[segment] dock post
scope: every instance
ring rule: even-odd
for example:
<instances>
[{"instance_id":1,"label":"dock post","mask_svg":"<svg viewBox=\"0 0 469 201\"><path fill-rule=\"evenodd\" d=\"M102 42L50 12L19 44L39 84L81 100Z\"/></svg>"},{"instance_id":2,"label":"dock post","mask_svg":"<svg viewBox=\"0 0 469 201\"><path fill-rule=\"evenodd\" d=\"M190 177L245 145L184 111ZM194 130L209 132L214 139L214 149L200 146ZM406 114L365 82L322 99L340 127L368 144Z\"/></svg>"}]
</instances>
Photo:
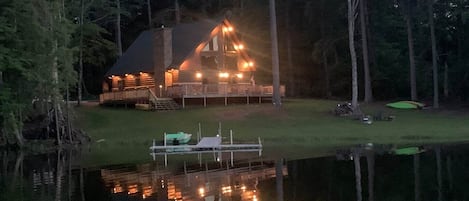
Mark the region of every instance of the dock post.
<instances>
[{"instance_id":1,"label":"dock post","mask_svg":"<svg viewBox=\"0 0 469 201\"><path fill-rule=\"evenodd\" d=\"M230 131L230 144L233 145L233 132L231 128ZM231 152L231 165L233 168L234 164L234 160L233 162L234 154L232 150Z\"/></svg>"},{"instance_id":2,"label":"dock post","mask_svg":"<svg viewBox=\"0 0 469 201\"><path fill-rule=\"evenodd\" d=\"M152 144L152 150L153 152L155 145L156 147L155 139L153 139Z\"/></svg>"},{"instance_id":3,"label":"dock post","mask_svg":"<svg viewBox=\"0 0 469 201\"><path fill-rule=\"evenodd\" d=\"M182 106L184 110L185 107L185 99L183 95L182 100Z\"/></svg>"},{"instance_id":4,"label":"dock post","mask_svg":"<svg viewBox=\"0 0 469 201\"><path fill-rule=\"evenodd\" d=\"M164 132L164 145L166 148L166 132Z\"/></svg>"},{"instance_id":5,"label":"dock post","mask_svg":"<svg viewBox=\"0 0 469 201\"><path fill-rule=\"evenodd\" d=\"M204 107L208 106L207 105L207 99L205 94L203 99Z\"/></svg>"},{"instance_id":6,"label":"dock post","mask_svg":"<svg viewBox=\"0 0 469 201\"><path fill-rule=\"evenodd\" d=\"M219 122L218 132L218 136L216 137L221 137L221 122Z\"/></svg>"},{"instance_id":7,"label":"dock post","mask_svg":"<svg viewBox=\"0 0 469 201\"><path fill-rule=\"evenodd\" d=\"M201 132L201 124L199 121L198 127L198 131L197 142L199 142L201 138L202 133Z\"/></svg>"},{"instance_id":8,"label":"dock post","mask_svg":"<svg viewBox=\"0 0 469 201\"><path fill-rule=\"evenodd\" d=\"M259 154L257 155L261 156L262 154L262 145L260 137L258 137L259 145L260 150L259 148Z\"/></svg>"}]
</instances>

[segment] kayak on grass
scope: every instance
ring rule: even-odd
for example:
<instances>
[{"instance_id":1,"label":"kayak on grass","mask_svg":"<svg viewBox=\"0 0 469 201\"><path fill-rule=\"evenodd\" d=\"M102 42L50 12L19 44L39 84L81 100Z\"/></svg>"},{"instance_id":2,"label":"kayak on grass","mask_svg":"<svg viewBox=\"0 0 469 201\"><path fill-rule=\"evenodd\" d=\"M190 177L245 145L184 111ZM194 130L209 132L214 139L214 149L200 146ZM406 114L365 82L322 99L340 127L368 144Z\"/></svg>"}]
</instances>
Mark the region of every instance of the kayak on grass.
<instances>
[{"instance_id":1,"label":"kayak on grass","mask_svg":"<svg viewBox=\"0 0 469 201\"><path fill-rule=\"evenodd\" d=\"M395 102L386 104L386 106L393 108L402 109L421 109L426 106L424 105L426 104L414 101L397 101L399 102Z\"/></svg>"}]
</instances>

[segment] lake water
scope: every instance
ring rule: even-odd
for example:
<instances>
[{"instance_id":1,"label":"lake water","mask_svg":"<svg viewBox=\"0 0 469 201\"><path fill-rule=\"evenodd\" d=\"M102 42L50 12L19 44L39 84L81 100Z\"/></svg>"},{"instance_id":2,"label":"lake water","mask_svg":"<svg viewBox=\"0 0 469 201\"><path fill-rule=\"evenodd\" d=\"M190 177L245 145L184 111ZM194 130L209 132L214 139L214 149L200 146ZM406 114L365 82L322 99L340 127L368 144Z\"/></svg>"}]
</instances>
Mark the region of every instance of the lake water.
<instances>
[{"instance_id":1,"label":"lake water","mask_svg":"<svg viewBox=\"0 0 469 201\"><path fill-rule=\"evenodd\" d=\"M185 155L175 155L159 156L147 163L139 164L126 164L101 167L80 167L80 156L77 151L56 153L30 156L6 151L1 152L0 173L0 200L11 201L19 200L28 201L44 200L87 201L173 201L177 200L192 201L238 201L242 200L259 201L289 200L296 201L319 201L380 200L407 201L411 200L422 201L469 200L469 145L462 144L454 145L428 145L416 147L400 147L369 144L332 150L321 157L297 160L277 159L273 156L259 156L255 153L235 153L232 159L231 153L216 153Z\"/></svg>"}]
</instances>

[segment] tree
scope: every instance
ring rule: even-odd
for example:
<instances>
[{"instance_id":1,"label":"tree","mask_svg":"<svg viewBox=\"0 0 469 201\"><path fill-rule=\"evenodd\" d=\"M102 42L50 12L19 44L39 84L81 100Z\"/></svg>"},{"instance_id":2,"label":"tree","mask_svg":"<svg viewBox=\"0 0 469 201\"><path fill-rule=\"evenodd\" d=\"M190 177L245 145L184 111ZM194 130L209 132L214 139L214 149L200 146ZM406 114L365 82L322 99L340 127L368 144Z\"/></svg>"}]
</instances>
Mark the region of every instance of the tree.
<instances>
[{"instance_id":1,"label":"tree","mask_svg":"<svg viewBox=\"0 0 469 201\"><path fill-rule=\"evenodd\" d=\"M359 0L348 0L348 20L349 42L349 46L351 59L352 69L352 107L354 111L354 113L358 112L358 93L357 62L357 58L355 48L354 38L355 26L355 20L357 16L357 9L359 2Z\"/></svg>"},{"instance_id":2,"label":"tree","mask_svg":"<svg viewBox=\"0 0 469 201\"><path fill-rule=\"evenodd\" d=\"M121 30L121 7L120 0L116 0L116 6L117 10L116 17L116 40L118 52L117 51L118 57L121 57L123 53L122 47Z\"/></svg>"},{"instance_id":3,"label":"tree","mask_svg":"<svg viewBox=\"0 0 469 201\"><path fill-rule=\"evenodd\" d=\"M370 72L369 61L368 47L367 26L367 22L365 18L366 12L367 14L366 0L360 0L359 4L360 6L360 21L362 37L361 36L362 41L363 63L364 67L364 71L365 93L364 100L367 104L368 103L373 101L372 87L371 82Z\"/></svg>"},{"instance_id":4,"label":"tree","mask_svg":"<svg viewBox=\"0 0 469 201\"><path fill-rule=\"evenodd\" d=\"M147 7L148 23L148 28L151 29L152 27L152 20L151 5L151 0L147 0Z\"/></svg>"},{"instance_id":5,"label":"tree","mask_svg":"<svg viewBox=\"0 0 469 201\"><path fill-rule=\"evenodd\" d=\"M428 4L428 14L430 30L431 37L432 61L433 81L433 107L435 108L439 108L439 102L438 71L438 63L437 65L438 54L436 44L435 27L434 23L434 19L433 4L434 0L427 0Z\"/></svg>"},{"instance_id":6,"label":"tree","mask_svg":"<svg viewBox=\"0 0 469 201\"><path fill-rule=\"evenodd\" d=\"M408 45L409 57L409 63L410 69L409 67L410 75L409 73L410 80L411 96L411 100L415 100L414 101L418 99L416 81L416 71L414 49L413 29L413 25L414 5L415 4L414 0L405 0L405 2L403 8L406 21Z\"/></svg>"},{"instance_id":7,"label":"tree","mask_svg":"<svg viewBox=\"0 0 469 201\"><path fill-rule=\"evenodd\" d=\"M270 18L270 29L272 48L271 46L272 56L272 65L273 87L273 103L275 107L280 108L281 106L280 87L279 66L278 49L277 28L276 14L275 7L275 0L270 0L269 2Z\"/></svg>"}]
</instances>

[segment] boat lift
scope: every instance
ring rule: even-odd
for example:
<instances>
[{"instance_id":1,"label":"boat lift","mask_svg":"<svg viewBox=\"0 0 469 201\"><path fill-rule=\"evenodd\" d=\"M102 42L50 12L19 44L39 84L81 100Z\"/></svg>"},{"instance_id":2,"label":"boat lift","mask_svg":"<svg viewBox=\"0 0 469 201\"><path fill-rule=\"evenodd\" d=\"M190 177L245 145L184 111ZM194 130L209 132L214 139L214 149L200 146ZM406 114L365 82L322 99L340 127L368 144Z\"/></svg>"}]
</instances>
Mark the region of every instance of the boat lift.
<instances>
[{"instance_id":1,"label":"boat lift","mask_svg":"<svg viewBox=\"0 0 469 201\"><path fill-rule=\"evenodd\" d=\"M216 137L207 137L197 138L200 139L197 144L193 145L167 145L166 134L164 140L164 145L156 145L156 141L154 139L152 146L148 149L152 150L150 154L155 161L157 155L165 155L165 165L167 165L167 155L184 154L199 154L199 158L201 153L216 153L220 154L223 152L227 152L231 153L232 160L234 152L258 152L260 157L262 154L262 143L260 137L258 139L258 144L233 144L233 133L230 129L230 144L223 144L221 135L217 135Z\"/></svg>"}]
</instances>

